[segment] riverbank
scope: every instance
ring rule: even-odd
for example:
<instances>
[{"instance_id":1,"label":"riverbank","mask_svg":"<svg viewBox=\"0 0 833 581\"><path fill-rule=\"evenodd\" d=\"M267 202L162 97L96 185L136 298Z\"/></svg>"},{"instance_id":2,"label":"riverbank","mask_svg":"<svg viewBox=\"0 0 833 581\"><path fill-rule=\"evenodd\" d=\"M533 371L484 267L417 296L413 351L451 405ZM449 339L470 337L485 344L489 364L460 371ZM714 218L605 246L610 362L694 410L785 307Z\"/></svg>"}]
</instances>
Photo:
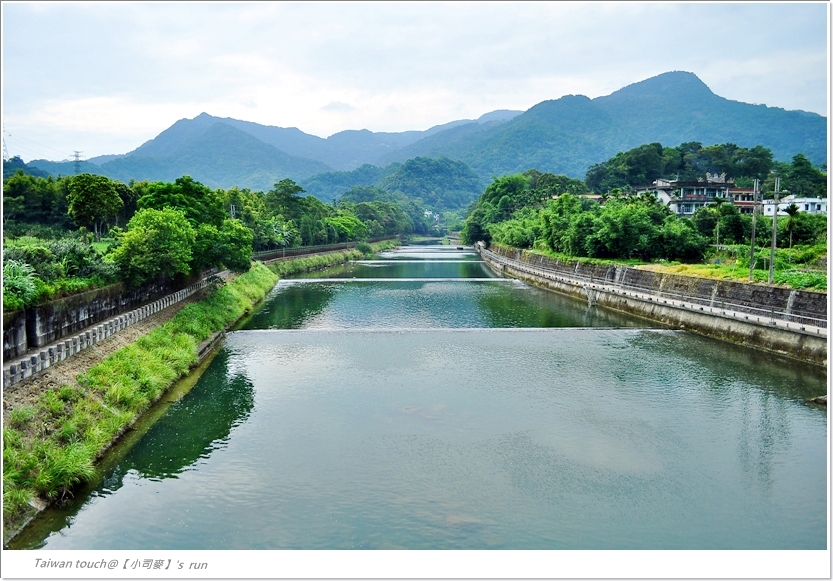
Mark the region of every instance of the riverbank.
<instances>
[{"instance_id":1,"label":"riverbank","mask_svg":"<svg viewBox=\"0 0 833 581\"><path fill-rule=\"evenodd\" d=\"M248 313L274 286L280 276L333 265L367 256L360 250L355 249L271 262L268 266L254 262L252 270L207 295L196 295L184 303L167 308L84 351L82 356L64 361L35 378L26 381L4 394L4 470L3 491L4 513L4 539L6 543L48 504L71 497L73 487L96 478L96 461L178 380L187 375L216 337ZM398 246L397 241L384 241L362 248L367 252L379 252Z\"/></svg>"},{"instance_id":2,"label":"riverbank","mask_svg":"<svg viewBox=\"0 0 833 581\"><path fill-rule=\"evenodd\" d=\"M31 517L48 504L71 496L74 485L95 478L95 461L178 379L185 375L197 361L197 345L216 332L223 330L248 312L277 282L277 275L261 264L256 262L249 272L236 278L200 301L186 306L168 321L114 352L72 379L61 370L60 380L37 395L33 394L11 406L4 400L4 466L3 489L4 513L4 538L8 541ZM86 363L92 363L92 353Z\"/></svg>"},{"instance_id":3,"label":"riverbank","mask_svg":"<svg viewBox=\"0 0 833 581\"><path fill-rule=\"evenodd\" d=\"M359 244L355 249L341 250L289 259L274 259L264 263L279 276L286 276L320 269L354 260L365 258L370 254L381 252L397 247L400 243L394 240L389 240L371 244Z\"/></svg>"},{"instance_id":4,"label":"riverbank","mask_svg":"<svg viewBox=\"0 0 833 581\"><path fill-rule=\"evenodd\" d=\"M554 291L586 299L590 305L598 304L696 333L826 367L827 358L826 294L672 274L662 274L623 266L565 263L516 249L495 246L487 250L478 246L478 251L492 270L502 276L511 276Z\"/></svg>"}]
</instances>

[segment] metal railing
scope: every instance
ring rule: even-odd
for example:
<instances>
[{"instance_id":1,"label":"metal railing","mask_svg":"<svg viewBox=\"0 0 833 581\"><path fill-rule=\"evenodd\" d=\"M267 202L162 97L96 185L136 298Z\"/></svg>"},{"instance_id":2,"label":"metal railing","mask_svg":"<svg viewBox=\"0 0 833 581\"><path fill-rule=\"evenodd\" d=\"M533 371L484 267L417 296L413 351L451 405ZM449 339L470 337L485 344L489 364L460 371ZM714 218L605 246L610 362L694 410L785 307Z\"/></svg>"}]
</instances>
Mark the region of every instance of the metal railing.
<instances>
[{"instance_id":1,"label":"metal railing","mask_svg":"<svg viewBox=\"0 0 833 581\"><path fill-rule=\"evenodd\" d=\"M606 277L597 277L561 271L543 265L543 258L541 264L536 265L499 255L483 248L481 252L491 259L520 271L539 276L546 279L562 281L566 283L591 289L622 295L659 304L663 304L697 312L704 312L747 321L758 324L773 325L776 320L797 325L799 330L807 331L806 327L821 329L827 329L827 320L804 313L792 311L788 312L771 308L750 306L745 304L694 296L672 291L661 291L654 288L614 281ZM793 329L793 325L787 327Z\"/></svg>"}]
</instances>

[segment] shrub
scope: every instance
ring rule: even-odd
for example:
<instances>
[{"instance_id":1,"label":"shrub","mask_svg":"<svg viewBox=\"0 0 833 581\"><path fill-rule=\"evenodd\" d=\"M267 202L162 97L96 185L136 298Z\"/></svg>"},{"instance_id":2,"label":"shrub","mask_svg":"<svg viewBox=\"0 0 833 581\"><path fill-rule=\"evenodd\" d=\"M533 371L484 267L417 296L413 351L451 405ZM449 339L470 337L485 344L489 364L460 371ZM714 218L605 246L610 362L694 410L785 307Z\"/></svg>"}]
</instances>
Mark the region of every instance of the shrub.
<instances>
[{"instance_id":1,"label":"shrub","mask_svg":"<svg viewBox=\"0 0 833 581\"><path fill-rule=\"evenodd\" d=\"M36 299L39 293L35 281L38 280L35 275L34 270L29 264L14 260L9 260L3 264L3 277L4 309L5 307L5 295L9 294L16 298L18 303L29 304Z\"/></svg>"}]
</instances>

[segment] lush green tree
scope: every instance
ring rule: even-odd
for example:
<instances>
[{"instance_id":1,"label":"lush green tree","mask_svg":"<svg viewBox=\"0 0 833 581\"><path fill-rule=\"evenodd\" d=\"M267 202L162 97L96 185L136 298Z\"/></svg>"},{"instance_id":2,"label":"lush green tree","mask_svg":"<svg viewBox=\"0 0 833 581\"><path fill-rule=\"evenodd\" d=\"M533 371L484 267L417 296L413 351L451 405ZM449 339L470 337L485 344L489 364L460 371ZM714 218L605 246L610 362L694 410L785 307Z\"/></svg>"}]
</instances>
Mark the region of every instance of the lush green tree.
<instances>
[{"instance_id":1,"label":"lush green tree","mask_svg":"<svg viewBox=\"0 0 833 581\"><path fill-rule=\"evenodd\" d=\"M659 246L656 250L656 257L661 258L694 261L702 259L709 242L708 238L700 234L688 220L681 220L669 215L664 221L659 233L658 242Z\"/></svg>"},{"instance_id":2,"label":"lush green tree","mask_svg":"<svg viewBox=\"0 0 833 581\"><path fill-rule=\"evenodd\" d=\"M251 268L253 235L252 231L239 220L235 219L225 219L219 231L218 247L220 263L234 272L246 272Z\"/></svg>"},{"instance_id":3,"label":"lush green tree","mask_svg":"<svg viewBox=\"0 0 833 581\"><path fill-rule=\"evenodd\" d=\"M571 194L566 194L553 201L549 202L547 206L542 212L543 236L549 248L557 252L569 252L568 248L574 245L583 246L583 240L580 244L573 238L569 243L566 238L571 224L575 217L583 211L581 199Z\"/></svg>"},{"instance_id":4,"label":"lush green tree","mask_svg":"<svg viewBox=\"0 0 833 581\"><path fill-rule=\"evenodd\" d=\"M268 211L273 214L280 214L292 220L296 221L300 219L304 209L304 198L299 195L306 191L299 185L292 180L287 178L275 183L274 188L266 193L265 203Z\"/></svg>"},{"instance_id":5,"label":"lush green tree","mask_svg":"<svg viewBox=\"0 0 833 581\"><path fill-rule=\"evenodd\" d=\"M793 223L790 231L793 238L793 244L800 245L814 244L821 239L823 240L827 230L827 216L820 214L812 214L805 212L800 212L793 217Z\"/></svg>"},{"instance_id":6,"label":"lush green tree","mask_svg":"<svg viewBox=\"0 0 833 581\"><path fill-rule=\"evenodd\" d=\"M365 224L370 238L402 234L411 234L414 230L413 220L402 208L398 203L379 201L377 202L362 202L355 204L352 208L353 213Z\"/></svg>"},{"instance_id":7,"label":"lush green tree","mask_svg":"<svg viewBox=\"0 0 833 581\"><path fill-rule=\"evenodd\" d=\"M128 223L126 231L119 233L117 245L110 256L118 267L124 280L134 286L160 278L170 278L191 272L192 251L196 238L196 233L182 210L167 207L162 209L147 208L139 210Z\"/></svg>"},{"instance_id":8,"label":"lush green tree","mask_svg":"<svg viewBox=\"0 0 833 581\"><path fill-rule=\"evenodd\" d=\"M142 209L156 209L171 208L181 210L193 228L204 222L219 227L227 215L223 206L223 200L219 193L194 180L189 176L183 176L172 182L155 182L148 185L144 194L137 200L137 208Z\"/></svg>"},{"instance_id":9,"label":"lush green tree","mask_svg":"<svg viewBox=\"0 0 833 581\"><path fill-rule=\"evenodd\" d=\"M4 234L14 236L37 234L43 237L58 237L74 226L68 214L67 197L67 186L68 178L55 179L51 177L44 178L25 174L19 171L4 181L3 188L4 204Z\"/></svg>"},{"instance_id":10,"label":"lush green tree","mask_svg":"<svg viewBox=\"0 0 833 581\"><path fill-rule=\"evenodd\" d=\"M783 177L782 187L783 187L793 194L802 197L826 197L826 174L813 166L809 159L800 153L794 156Z\"/></svg>"},{"instance_id":11,"label":"lush green tree","mask_svg":"<svg viewBox=\"0 0 833 581\"><path fill-rule=\"evenodd\" d=\"M751 216L742 215L737 207L732 204L724 204L719 207L719 219L715 229L719 228L721 242L727 244L733 244L748 243L751 232ZM759 224L756 228L756 237L759 241L764 233ZM713 240L715 235L714 233L710 233L709 238Z\"/></svg>"},{"instance_id":12,"label":"lush green tree","mask_svg":"<svg viewBox=\"0 0 833 581\"><path fill-rule=\"evenodd\" d=\"M543 201L559 196L566 193L575 194L591 193L586 184L581 180L568 177L564 175L558 175L550 173L543 173L533 169L527 171L522 174L528 181L530 189L535 193L537 198Z\"/></svg>"},{"instance_id":13,"label":"lush green tree","mask_svg":"<svg viewBox=\"0 0 833 581\"><path fill-rule=\"evenodd\" d=\"M356 216L346 212L340 212L338 216L324 218L323 223L331 228L336 237L330 242L341 242L357 240L362 240L367 238L367 228L363 222Z\"/></svg>"},{"instance_id":14,"label":"lush green tree","mask_svg":"<svg viewBox=\"0 0 833 581\"><path fill-rule=\"evenodd\" d=\"M106 177L92 174L80 174L73 177L69 182L68 213L79 226L92 226L97 242L101 237L102 229L106 222L115 218L117 212L124 204L115 183Z\"/></svg>"},{"instance_id":15,"label":"lush green tree","mask_svg":"<svg viewBox=\"0 0 833 581\"><path fill-rule=\"evenodd\" d=\"M491 224L488 227L492 240L500 244L522 248L531 248L535 241L542 236L543 228L540 210L533 208L524 208L515 212L512 219L501 223Z\"/></svg>"},{"instance_id":16,"label":"lush green tree","mask_svg":"<svg viewBox=\"0 0 833 581\"><path fill-rule=\"evenodd\" d=\"M483 207L477 207L467 218L464 226L461 231L461 239L467 244L473 244L479 241L483 241L488 244L491 240L491 235L488 229L488 223L486 219L486 209Z\"/></svg>"}]
</instances>

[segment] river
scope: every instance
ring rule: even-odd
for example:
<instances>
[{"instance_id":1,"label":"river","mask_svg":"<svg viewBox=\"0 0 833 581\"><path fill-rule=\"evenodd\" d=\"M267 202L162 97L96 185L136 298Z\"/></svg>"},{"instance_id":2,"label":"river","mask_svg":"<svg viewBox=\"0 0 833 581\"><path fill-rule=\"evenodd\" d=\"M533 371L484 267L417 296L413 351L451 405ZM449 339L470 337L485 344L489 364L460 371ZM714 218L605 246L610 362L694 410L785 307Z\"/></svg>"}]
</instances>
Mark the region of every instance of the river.
<instances>
[{"instance_id":1,"label":"river","mask_svg":"<svg viewBox=\"0 0 833 581\"><path fill-rule=\"evenodd\" d=\"M804 401L827 390L824 371L659 325L506 279L495 278L474 252L448 247L412 245L384 254L379 260L361 261L279 282L258 310L236 329L194 383L178 386L103 463L103 478L65 507L49 509L13 542L12 548L91 549L818 549L826 548L827 427L825 410Z\"/></svg>"}]
</instances>

